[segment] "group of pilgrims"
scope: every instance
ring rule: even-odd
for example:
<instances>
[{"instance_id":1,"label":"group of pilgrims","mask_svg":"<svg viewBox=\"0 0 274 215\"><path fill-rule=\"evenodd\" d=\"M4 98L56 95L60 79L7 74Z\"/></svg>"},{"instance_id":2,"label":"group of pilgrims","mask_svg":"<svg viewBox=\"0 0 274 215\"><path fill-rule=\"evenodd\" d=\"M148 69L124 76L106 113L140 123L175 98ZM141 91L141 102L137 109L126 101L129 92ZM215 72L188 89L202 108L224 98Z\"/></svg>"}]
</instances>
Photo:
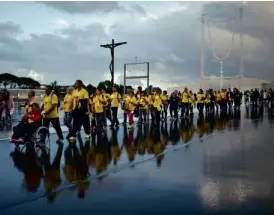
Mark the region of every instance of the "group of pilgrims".
<instances>
[{"instance_id":1,"label":"group of pilgrims","mask_svg":"<svg viewBox=\"0 0 274 215\"><path fill-rule=\"evenodd\" d=\"M225 114L234 108L234 111L239 111L243 99L243 93L236 89L224 89L217 91L210 89L205 92L201 89L196 94L186 88L181 92L175 91L168 95L167 91L161 89L157 87L154 88L148 93L138 86L136 93L131 89L127 89L122 97L114 86L111 93L107 94L104 89L97 89L95 93L89 94L85 88L81 80L77 80L73 87L67 88L67 93L64 98L64 103L60 107L60 102L50 85L45 88L45 95L42 100L42 106L40 109L42 118L43 126L48 127L51 123L59 138L56 143L62 143L63 137L59 117L59 107L64 113L64 123L68 128L69 132L66 138L71 141L75 141L83 126L85 133L85 138L89 139L92 133L103 133L106 129L108 119L110 122L110 128L118 127L120 123L117 116L120 109L123 111L123 124L128 124L128 129L134 129L134 118L138 118L138 124L148 124L151 117L151 126L159 127L162 121L167 121L168 111L169 110L171 122L180 119L186 119L194 115L193 111L196 106L199 115L204 113L209 114L216 112L221 114ZM25 106L26 112L23 118L23 122L14 131L13 139L17 138L25 132L30 130L29 123L33 123L34 119L28 118L33 111L32 104L37 108L37 102L35 102L35 95L34 91L30 91L29 96L29 101ZM273 101L274 97L272 88L266 93L261 93L257 89L244 92L245 100L245 105L248 102L256 105L267 101L273 108Z\"/></svg>"}]
</instances>

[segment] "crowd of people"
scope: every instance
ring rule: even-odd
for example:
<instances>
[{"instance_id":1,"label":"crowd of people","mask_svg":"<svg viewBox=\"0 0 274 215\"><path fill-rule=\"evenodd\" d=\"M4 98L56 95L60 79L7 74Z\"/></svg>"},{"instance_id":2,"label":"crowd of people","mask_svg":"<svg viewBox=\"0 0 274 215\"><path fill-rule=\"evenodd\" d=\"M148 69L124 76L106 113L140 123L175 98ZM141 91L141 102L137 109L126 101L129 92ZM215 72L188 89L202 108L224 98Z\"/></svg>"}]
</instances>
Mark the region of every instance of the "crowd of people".
<instances>
[{"instance_id":1,"label":"crowd of people","mask_svg":"<svg viewBox=\"0 0 274 215\"><path fill-rule=\"evenodd\" d=\"M180 118L185 119L193 116L193 111L195 106L200 114L211 114L215 112L225 114L233 109L236 111L240 110L243 94L237 89L223 89L219 91L214 91L210 89L205 92L201 89L196 94L186 88L181 92L175 91L168 95L167 91L163 91L159 88L155 87L148 93L139 86L136 93L131 89L127 89L125 94L122 97L113 86L111 94L107 94L104 89L97 89L95 94L89 94L85 88L81 80L77 80L73 87L68 87L62 107L58 98L51 86L47 86L45 90L45 94L42 100L42 107L35 99L35 92L31 90L28 95L30 100L24 105L26 110L21 122L14 128L14 133L12 137L12 142L17 141L27 133L30 135L40 126L42 120L43 126L49 128L50 123L56 131L58 138L57 143L61 144L64 139L59 117L60 117L59 111L64 111L64 123L68 128L69 132L66 138L74 142L83 125L86 140L90 138L92 133L101 133L106 130L107 120L109 120L111 129L120 124L117 115L120 108L124 111L124 119L123 123L128 125L128 129L134 129L134 118L138 118L138 124L147 124L151 117L151 124L156 127L160 126L162 121L166 121L169 108L170 116L170 120L175 121ZM256 105L267 102L273 107L274 94L272 88L266 93L261 93L257 89L244 92L245 100L245 105L248 102Z\"/></svg>"},{"instance_id":2,"label":"crowd of people","mask_svg":"<svg viewBox=\"0 0 274 215\"><path fill-rule=\"evenodd\" d=\"M226 131L233 132L241 128L240 118L253 119L260 119L251 121L254 127L264 124L265 120L262 113L257 109L252 108L244 112L245 116L241 116L241 112L229 112L225 117L218 114L198 115L196 123L192 117L177 123L174 121L170 123L162 122L159 129L155 129L153 125L143 124L137 127L137 132L128 129L126 124L107 132L111 135L92 135L91 141L89 140L83 141L81 137L78 144L69 144L65 147L58 145L56 153L51 162L49 152L43 148L41 157L32 147L27 147L25 152L16 150L10 154L15 166L24 176L25 189L29 192L37 192L40 186L44 186L47 193L48 202L54 202L58 196L58 192L54 192L54 189L58 188L62 183L67 182L74 183L76 186L78 198L83 199L90 186L88 179L89 176L94 173L98 176L98 180L104 179L100 174L107 170L111 170L112 166L117 166L129 162L133 165L135 160L137 162L144 156L149 155L155 155L155 163L159 168L165 161L164 150L168 147L173 147L177 148L179 144L183 144L186 152L191 146L190 141L196 137L201 140L215 133ZM268 117L269 124L273 125L274 121L274 115L270 114ZM122 138L119 138L118 133L122 128ZM62 156L64 156L64 164L61 163Z\"/></svg>"}]
</instances>

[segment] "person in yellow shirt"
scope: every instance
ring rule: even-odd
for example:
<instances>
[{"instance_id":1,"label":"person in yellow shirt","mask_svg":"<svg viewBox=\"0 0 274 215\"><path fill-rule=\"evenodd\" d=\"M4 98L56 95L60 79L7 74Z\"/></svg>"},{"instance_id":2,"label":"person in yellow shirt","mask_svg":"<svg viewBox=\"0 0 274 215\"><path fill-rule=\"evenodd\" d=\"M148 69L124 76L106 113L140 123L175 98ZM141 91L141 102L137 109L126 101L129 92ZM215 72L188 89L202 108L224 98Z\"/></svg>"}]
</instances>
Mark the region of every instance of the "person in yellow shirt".
<instances>
[{"instance_id":1,"label":"person in yellow shirt","mask_svg":"<svg viewBox=\"0 0 274 215\"><path fill-rule=\"evenodd\" d=\"M83 82L80 80L76 80L75 85L75 89L73 92L73 125L72 132L70 137L70 141L74 141L76 137L77 134L80 134L81 128L83 125L85 133L85 138L88 139L90 138L90 130L91 132L90 126L90 122L89 115L90 111L89 100L89 95L87 91L83 87Z\"/></svg>"},{"instance_id":2,"label":"person in yellow shirt","mask_svg":"<svg viewBox=\"0 0 274 215\"><path fill-rule=\"evenodd\" d=\"M62 144L63 136L61 128L59 119L58 104L58 99L56 95L52 90L52 88L51 86L47 86L45 90L45 95L43 98L43 104L41 110L42 110L43 122L43 126L46 126L44 127L49 128L50 123L51 123L57 134L59 139L57 140L57 144Z\"/></svg>"},{"instance_id":3,"label":"person in yellow shirt","mask_svg":"<svg viewBox=\"0 0 274 215\"><path fill-rule=\"evenodd\" d=\"M217 113L219 110L219 108L221 100L221 94L219 89L216 93L216 97L215 95L216 99L216 101L215 106L216 104Z\"/></svg>"},{"instance_id":4,"label":"person in yellow shirt","mask_svg":"<svg viewBox=\"0 0 274 215\"><path fill-rule=\"evenodd\" d=\"M210 104L211 100L210 99L211 97L208 89L206 92L205 105L206 114L207 113L209 113L210 108Z\"/></svg>"},{"instance_id":5,"label":"person in yellow shirt","mask_svg":"<svg viewBox=\"0 0 274 215\"><path fill-rule=\"evenodd\" d=\"M160 89L158 88L156 88L154 98L153 105L155 116L155 120L156 124L154 125L159 126L160 126L161 116L160 118L161 112L161 108L162 102L160 94Z\"/></svg>"},{"instance_id":6,"label":"person in yellow shirt","mask_svg":"<svg viewBox=\"0 0 274 215\"><path fill-rule=\"evenodd\" d=\"M64 112L64 125L69 129L69 133L67 137L68 138L70 137L72 130L72 119L73 102L73 95L72 95L74 88L70 87L68 88L67 89L67 93L65 97L64 98L64 103L62 107L61 108Z\"/></svg>"},{"instance_id":7,"label":"person in yellow shirt","mask_svg":"<svg viewBox=\"0 0 274 215\"><path fill-rule=\"evenodd\" d=\"M112 121L111 128L115 127L114 126L114 125L119 126L119 122L117 117L119 105L121 98L121 96L117 91L116 87L113 87L112 90L112 94L110 96L111 105L112 115Z\"/></svg>"},{"instance_id":8,"label":"person in yellow shirt","mask_svg":"<svg viewBox=\"0 0 274 215\"><path fill-rule=\"evenodd\" d=\"M106 103L106 99L102 93L103 92L99 89L96 90L96 94L93 98L94 112L97 123L97 127L99 132L101 132L103 130L104 126L104 106Z\"/></svg>"},{"instance_id":9,"label":"person in yellow shirt","mask_svg":"<svg viewBox=\"0 0 274 215\"><path fill-rule=\"evenodd\" d=\"M128 124L129 124L128 128L131 129L135 126L134 125L133 112L136 107L138 103L138 102L135 96L134 95L133 91L129 91L129 95L126 101L126 103L127 109L126 109L128 116Z\"/></svg>"},{"instance_id":10,"label":"person in yellow shirt","mask_svg":"<svg viewBox=\"0 0 274 215\"><path fill-rule=\"evenodd\" d=\"M147 95L146 97L146 92L142 91L138 100L139 108L139 113L140 111L139 118L139 123L142 124L142 123L147 124L147 114L149 101Z\"/></svg>"},{"instance_id":11,"label":"person in yellow shirt","mask_svg":"<svg viewBox=\"0 0 274 215\"><path fill-rule=\"evenodd\" d=\"M188 90L189 89L185 88L181 96L181 117L182 119L185 115L185 117L189 115L189 95Z\"/></svg>"},{"instance_id":12,"label":"person in yellow shirt","mask_svg":"<svg viewBox=\"0 0 274 215\"><path fill-rule=\"evenodd\" d=\"M28 101L24 104L19 106L25 109L25 115L26 115L30 112L32 111L32 104L37 103L35 104L39 104L39 103L35 98L35 92L34 90L30 90L28 93Z\"/></svg>"},{"instance_id":13,"label":"person in yellow shirt","mask_svg":"<svg viewBox=\"0 0 274 215\"><path fill-rule=\"evenodd\" d=\"M89 116L91 121L91 124L92 132L95 132L96 130L96 121L95 114L95 110L93 102L94 95L92 92L89 96L89 100L90 112Z\"/></svg>"},{"instance_id":14,"label":"person in yellow shirt","mask_svg":"<svg viewBox=\"0 0 274 215\"><path fill-rule=\"evenodd\" d=\"M167 120L167 116L168 104L169 98L167 94L167 91L163 91L162 95L161 93L162 107L162 119L166 121Z\"/></svg>"},{"instance_id":15,"label":"person in yellow shirt","mask_svg":"<svg viewBox=\"0 0 274 215\"><path fill-rule=\"evenodd\" d=\"M197 94L197 108L199 112L200 115L203 114L204 106L205 97L206 97L203 90L201 88Z\"/></svg>"},{"instance_id":16,"label":"person in yellow shirt","mask_svg":"<svg viewBox=\"0 0 274 215\"><path fill-rule=\"evenodd\" d=\"M111 102L110 95L107 93L106 93L104 89L101 89L102 94L105 99L106 103L104 105L104 125L106 128L107 124L107 118L110 122L112 126L111 106Z\"/></svg>"},{"instance_id":17,"label":"person in yellow shirt","mask_svg":"<svg viewBox=\"0 0 274 215\"><path fill-rule=\"evenodd\" d=\"M155 92L154 94L155 89L153 87L153 89L150 93L148 97L149 105L148 105L151 117L151 120L154 124L155 118L154 108L153 106L154 98Z\"/></svg>"},{"instance_id":18,"label":"person in yellow shirt","mask_svg":"<svg viewBox=\"0 0 274 215\"><path fill-rule=\"evenodd\" d=\"M125 94L123 96L121 103L121 107L124 112L123 116L124 120L123 119L123 124L126 124L127 122L127 113L126 109L127 109L126 105L126 101L128 97L130 89L127 89Z\"/></svg>"},{"instance_id":19,"label":"person in yellow shirt","mask_svg":"<svg viewBox=\"0 0 274 215\"><path fill-rule=\"evenodd\" d=\"M189 94L189 106L190 116L193 116L193 110L195 103L195 97L192 91L190 89Z\"/></svg>"}]
</instances>

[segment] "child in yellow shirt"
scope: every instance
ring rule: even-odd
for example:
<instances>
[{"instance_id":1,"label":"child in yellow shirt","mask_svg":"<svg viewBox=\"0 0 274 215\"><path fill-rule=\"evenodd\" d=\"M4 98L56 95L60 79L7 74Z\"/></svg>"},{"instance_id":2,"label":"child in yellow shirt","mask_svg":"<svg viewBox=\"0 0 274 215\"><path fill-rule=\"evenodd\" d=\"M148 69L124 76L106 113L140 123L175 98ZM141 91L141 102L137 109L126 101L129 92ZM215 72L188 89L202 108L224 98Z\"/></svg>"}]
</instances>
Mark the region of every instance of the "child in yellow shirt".
<instances>
[{"instance_id":1,"label":"child in yellow shirt","mask_svg":"<svg viewBox=\"0 0 274 215\"><path fill-rule=\"evenodd\" d=\"M145 92L143 91L142 90L140 97L138 101L140 113L139 117L140 121L138 122L146 124L147 122L147 115L149 100Z\"/></svg>"}]
</instances>

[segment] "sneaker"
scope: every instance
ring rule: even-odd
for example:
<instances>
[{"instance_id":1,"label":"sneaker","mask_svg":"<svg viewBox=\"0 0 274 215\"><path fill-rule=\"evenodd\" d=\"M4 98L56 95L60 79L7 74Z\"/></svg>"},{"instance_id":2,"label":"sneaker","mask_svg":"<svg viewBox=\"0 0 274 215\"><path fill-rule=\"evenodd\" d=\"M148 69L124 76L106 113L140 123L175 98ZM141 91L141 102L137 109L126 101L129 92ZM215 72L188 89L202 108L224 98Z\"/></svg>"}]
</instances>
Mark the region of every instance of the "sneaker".
<instances>
[{"instance_id":1,"label":"sneaker","mask_svg":"<svg viewBox=\"0 0 274 215\"><path fill-rule=\"evenodd\" d=\"M91 135L90 134L86 134L85 137L85 139L89 139Z\"/></svg>"},{"instance_id":2,"label":"sneaker","mask_svg":"<svg viewBox=\"0 0 274 215\"><path fill-rule=\"evenodd\" d=\"M69 139L69 141L75 141L77 139L73 136L72 135Z\"/></svg>"}]
</instances>

